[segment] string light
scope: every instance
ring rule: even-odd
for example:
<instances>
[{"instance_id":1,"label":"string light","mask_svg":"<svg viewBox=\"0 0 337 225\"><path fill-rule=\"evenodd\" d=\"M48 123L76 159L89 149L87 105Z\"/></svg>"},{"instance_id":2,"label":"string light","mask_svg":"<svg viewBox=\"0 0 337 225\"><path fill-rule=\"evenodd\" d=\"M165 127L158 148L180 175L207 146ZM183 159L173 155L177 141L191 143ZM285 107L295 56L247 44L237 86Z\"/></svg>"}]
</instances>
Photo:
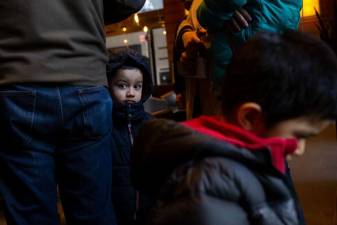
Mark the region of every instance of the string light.
<instances>
[{"instance_id":1,"label":"string light","mask_svg":"<svg viewBox=\"0 0 337 225\"><path fill-rule=\"evenodd\" d=\"M139 24L139 18L137 13L135 14L134 15L134 20L137 24L138 26Z\"/></svg>"}]
</instances>

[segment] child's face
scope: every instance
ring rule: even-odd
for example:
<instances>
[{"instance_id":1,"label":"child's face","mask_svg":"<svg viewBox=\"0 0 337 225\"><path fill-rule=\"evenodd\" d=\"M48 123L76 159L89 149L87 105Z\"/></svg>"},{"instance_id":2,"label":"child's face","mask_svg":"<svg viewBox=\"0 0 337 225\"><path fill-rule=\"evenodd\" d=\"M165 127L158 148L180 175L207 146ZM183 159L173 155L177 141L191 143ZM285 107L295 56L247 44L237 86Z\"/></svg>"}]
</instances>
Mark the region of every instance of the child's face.
<instances>
[{"instance_id":1,"label":"child's face","mask_svg":"<svg viewBox=\"0 0 337 225\"><path fill-rule=\"evenodd\" d=\"M111 81L110 85L110 89L113 99L118 102L124 104L131 104L139 102L141 100L142 94L143 76L140 70L135 68L136 69L119 69L116 73L116 74Z\"/></svg>"},{"instance_id":2,"label":"child's face","mask_svg":"<svg viewBox=\"0 0 337 225\"><path fill-rule=\"evenodd\" d=\"M292 119L280 122L275 125L271 128L265 131L263 136L270 137L275 137L294 138L298 139L298 147L294 154L295 155L302 155L305 150L305 144L307 139L318 134L326 128L331 122L330 120L315 119L307 117L299 117L301 118Z\"/></svg>"}]
</instances>

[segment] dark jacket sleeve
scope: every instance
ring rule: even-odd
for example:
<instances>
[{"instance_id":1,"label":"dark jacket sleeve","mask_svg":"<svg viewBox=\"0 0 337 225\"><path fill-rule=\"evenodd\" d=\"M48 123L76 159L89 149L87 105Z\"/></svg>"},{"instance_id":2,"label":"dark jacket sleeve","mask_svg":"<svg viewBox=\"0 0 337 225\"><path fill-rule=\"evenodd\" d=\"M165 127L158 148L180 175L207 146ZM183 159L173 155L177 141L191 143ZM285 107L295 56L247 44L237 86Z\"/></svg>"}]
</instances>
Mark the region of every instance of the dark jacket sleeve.
<instances>
[{"instance_id":1,"label":"dark jacket sleeve","mask_svg":"<svg viewBox=\"0 0 337 225\"><path fill-rule=\"evenodd\" d=\"M131 158L131 176L136 187L144 191L148 191L152 193L158 191L176 168L190 161L207 157L230 154L232 158L238 159L252 157L254 156L249 151L237 149L233 146L209 136L204 135L173 121L161 119L155 119L147 122L141 127L135 140L134 147Z\"/></svg>"},{"instance_id":2,"label":"dark jacket sleeve","mask_svg":"<svg viewBox=\"0 0 337 225\"><path fill-rule=\"evenodd\" d=\"M134 148L132 152L131 163L131 175L135 186L141 190L153 193L158 191L163 183L177 166L182 164L188 161L196 155L197 155L200 150L203 143L210 139L209 137L196 134L194 131L179 124L173 121L158 119L147 121L140 129L134 143Z\"/></svg>"},{"instance_id":3,"label":"dark jacket sleeve","mask_svg":"<svg viewBox=\"0 0 337 225\"><path fill-rule=\"evenodd\" d=\"M138 12L143 6L145 4L145 0L103 0L104 2L104 18L105 24L115 23L121 21L125 19L134 13Z\"/></svg>"},{"instance_id":4,"label":"dark jacket sleeve","mask_svg":"<svg viewBox=\"0 0 337 225\"><path fill-rule=\"evenodd\" d=\"M223 166L223 160L219 158L212 158L198 161L192 161L178 168L170 177L161 191L158 197L158 201L151 214L151 224L162 225L178 224L191 225L216 225L220 224L241 225L249 225L249 219L245 208L240 204L242 196L242 182L236 180L236 174L233 174L232 167L238 168L236 163L230 163L228 168ZM256 182L256 180L249 177L249 181L253 180L252 185L260 187Z\"/></svg>"}]
</instances>

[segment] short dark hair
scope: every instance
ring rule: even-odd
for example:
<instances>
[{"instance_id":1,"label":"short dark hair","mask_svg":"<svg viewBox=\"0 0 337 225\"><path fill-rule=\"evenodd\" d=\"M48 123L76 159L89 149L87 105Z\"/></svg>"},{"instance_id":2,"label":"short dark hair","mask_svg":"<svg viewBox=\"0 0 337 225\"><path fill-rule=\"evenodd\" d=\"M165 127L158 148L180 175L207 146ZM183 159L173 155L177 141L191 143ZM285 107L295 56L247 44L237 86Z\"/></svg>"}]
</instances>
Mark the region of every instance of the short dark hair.
<instances>
[{"instance_id":1,"label":"short dark hair","mask_svg":"<svg viewBox=\"0 0 337 225\"><path fill-rule=\"evenodd\" d=\"M223 80L222 93L223 110L226 115L230 115L241 104L245 102L254 102L259 104L263 111L266 120L266 124L269 128L279 122L304 116L313 117L323 119L337 119L337 59L335 54L324 42L313 36L295 31L286 31L281 34L264 32L258 34L240 48L235 53L231 64L229 65L227 73Z\"/></svg>"}]
</instances>

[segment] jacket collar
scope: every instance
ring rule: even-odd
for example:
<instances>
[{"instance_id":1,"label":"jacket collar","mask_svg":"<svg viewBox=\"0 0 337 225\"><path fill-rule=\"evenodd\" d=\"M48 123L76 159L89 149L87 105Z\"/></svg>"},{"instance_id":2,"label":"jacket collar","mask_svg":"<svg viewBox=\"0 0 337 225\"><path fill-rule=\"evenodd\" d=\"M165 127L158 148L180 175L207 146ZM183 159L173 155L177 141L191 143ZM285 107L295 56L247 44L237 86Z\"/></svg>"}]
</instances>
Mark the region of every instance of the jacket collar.
<instances>
[{"instance_id":1,"label":"jacket collar","mask_svg":"<svg viewBox=\"0 0 337 225\"><path fill-rule=\"evenodd\" d=\"M270 154L273 166L279 171L284 174L286 171L286 166L285 162L287 154L293 153L297 147L297 139L288 139L275 137L271 138L263 138L259 137L252 133L237 126L230 124L221 121L219 117L201 116L201 117L191 120L184 122L183 125L191 128L203 134L205 134L221 140L225 142L229 143L237 147L246 149L252 152L260 151L267 149Z\"/></svg>"},{"instance_id":2,"label":"jacket collar","mask_svg":"<svg viewBox=\"0 0 337 225\"><path fill-rule=\"evenodd\" d=\"M134 121L145 118L144 117L144 114L146 114L145 110L144 112L144 107L142 102L137 102L139 103L129 104L114 103L113 108L113 115L114 121L120 121L118 120L124 121L128 120L129 121Z\"/></svg>"}]
</instances>

